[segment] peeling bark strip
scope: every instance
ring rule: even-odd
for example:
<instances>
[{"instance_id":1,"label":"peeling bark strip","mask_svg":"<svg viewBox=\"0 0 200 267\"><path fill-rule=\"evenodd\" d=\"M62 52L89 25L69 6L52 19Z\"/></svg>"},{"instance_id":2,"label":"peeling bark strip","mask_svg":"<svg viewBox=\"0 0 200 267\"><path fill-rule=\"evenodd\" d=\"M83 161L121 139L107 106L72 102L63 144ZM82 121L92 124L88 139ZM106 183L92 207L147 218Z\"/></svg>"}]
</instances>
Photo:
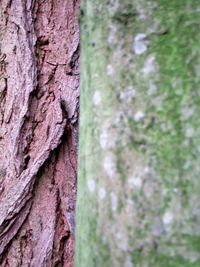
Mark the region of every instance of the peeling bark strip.
<instances>
[{"instance_id":1,"label":"peeling bark strip","mask_svg":"<svg viewBox=\"0 0 200 267\"><path fill-rule=\"evenodd\" d=\"M33 267L48 266L72 266L74 239L74 213L76 188L78 112L79 102L79 31L77 17L79 10L79 0L51 0L47 1L33 0L1 0L0 5L0 154L0 266L29 266Z\"/></svg>"}]
</instances>

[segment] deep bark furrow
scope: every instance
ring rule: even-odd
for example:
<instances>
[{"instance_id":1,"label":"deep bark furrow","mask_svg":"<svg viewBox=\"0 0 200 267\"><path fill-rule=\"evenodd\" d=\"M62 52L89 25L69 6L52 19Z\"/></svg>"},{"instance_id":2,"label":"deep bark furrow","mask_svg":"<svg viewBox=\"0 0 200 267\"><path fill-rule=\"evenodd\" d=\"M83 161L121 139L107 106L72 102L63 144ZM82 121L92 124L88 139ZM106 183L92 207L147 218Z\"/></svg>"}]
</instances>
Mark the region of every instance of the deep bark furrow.
<instances>
[{"instance_id":1,"label":"deep bark furrow","mask_svg":"<svg viewBox=\"0 0 200 267\"><path fill-rule=\"evenodd\" d=\"M17 215L7 231L4 233L2 237L0 237L0 245L1 243L0 252L0 263L5 254L3 253L7 248L8 245L12 239L17 233L24 221L27 217L30 211L31 206L32 202L33 201L29 201L26 205L26 207L21 210L20 214Z\"/></svg>"}]
</instances>

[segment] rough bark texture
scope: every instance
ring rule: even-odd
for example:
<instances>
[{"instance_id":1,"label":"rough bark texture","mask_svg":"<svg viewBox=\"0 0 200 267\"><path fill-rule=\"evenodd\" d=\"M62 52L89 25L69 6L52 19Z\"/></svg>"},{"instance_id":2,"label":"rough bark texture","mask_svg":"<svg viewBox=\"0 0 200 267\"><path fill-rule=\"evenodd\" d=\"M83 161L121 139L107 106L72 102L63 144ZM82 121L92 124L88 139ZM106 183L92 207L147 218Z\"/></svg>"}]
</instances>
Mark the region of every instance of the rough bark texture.
<instances>
[{"instance_id":1,"label":"rough bark texture","mask_svg":"<svg viewBox=\"0 0 200 267\"><path fill-rule=\"evenodd\" d=\"M200 181L199 177L200 167L200 92L199 88L200 48L199 44L200 4L198 0L108 0L86 0L82 2L81 21L82 28L81 55L81 91L79 173L77 215L76 267L177 267L200 267Z\"/></svg>"},{"instance_id":2,"label":"rough bark texture","mask_svg":"<svg viewBox=\"0 0 200 267\"><path fill-rule=\"evenodd\" d=\"M0 157L0 266L5 267L29 266L33 267L48 266L72 266L74 239L74 212L76 188L77 122L79 99L79 32L77 18L79 7L79 0L51 0L47 1L33 0L0 0L0 7Z\"/></svg>"}]
</instances>

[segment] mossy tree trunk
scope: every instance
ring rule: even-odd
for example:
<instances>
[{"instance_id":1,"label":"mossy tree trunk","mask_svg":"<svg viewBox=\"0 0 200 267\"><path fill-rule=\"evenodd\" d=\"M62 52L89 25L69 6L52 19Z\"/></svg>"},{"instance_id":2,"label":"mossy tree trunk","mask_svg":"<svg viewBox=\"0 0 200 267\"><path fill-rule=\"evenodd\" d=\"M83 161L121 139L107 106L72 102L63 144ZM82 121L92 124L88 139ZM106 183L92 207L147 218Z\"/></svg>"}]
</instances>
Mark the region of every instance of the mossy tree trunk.
<instances>
[{"instance_id":1,"label":"mossy tree trunk","mask_svg":"<svg viewBox=\"0 0 200 267\"><path fill-rule=\"evenodd\" d=\"M114 1L96 0L98 1L86 0L82 2L81 21L82 28L81 85L81 103L79 169L77 213L76 254L75 267L131 267L135 266L148 267L195 267L200 266L200 181L199 177L200 167L200 97L199 82L200 56L199 33L200 19L200 3L196 0L175 0L171 1L161 0L122 0Z\"/></svg>"}]
</instances>

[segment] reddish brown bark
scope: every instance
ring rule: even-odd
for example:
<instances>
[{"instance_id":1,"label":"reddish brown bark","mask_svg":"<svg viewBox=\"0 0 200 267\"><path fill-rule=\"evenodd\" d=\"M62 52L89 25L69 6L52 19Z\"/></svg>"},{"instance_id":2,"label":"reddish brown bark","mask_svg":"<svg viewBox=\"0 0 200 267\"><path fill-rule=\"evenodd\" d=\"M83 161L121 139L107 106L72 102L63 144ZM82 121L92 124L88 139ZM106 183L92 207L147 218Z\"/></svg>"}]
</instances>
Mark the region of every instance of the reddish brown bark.
<instances>
[{"instance_id":1,"label":"reddish brown bark","mask_svg":"<svg viewBox=\"0 0 200 267\"><path fill-rule=\"evenodd\" d=\"M0 6L0 126L0 266L5 267L29 266L33 267L48 266L72 266L74 241L74 213L76 188L78 112L79 98L79 32L77 20L79 9L79 0L51 0L47 1L33 0L1 0Z\"/></svg>"}]
</instances>

